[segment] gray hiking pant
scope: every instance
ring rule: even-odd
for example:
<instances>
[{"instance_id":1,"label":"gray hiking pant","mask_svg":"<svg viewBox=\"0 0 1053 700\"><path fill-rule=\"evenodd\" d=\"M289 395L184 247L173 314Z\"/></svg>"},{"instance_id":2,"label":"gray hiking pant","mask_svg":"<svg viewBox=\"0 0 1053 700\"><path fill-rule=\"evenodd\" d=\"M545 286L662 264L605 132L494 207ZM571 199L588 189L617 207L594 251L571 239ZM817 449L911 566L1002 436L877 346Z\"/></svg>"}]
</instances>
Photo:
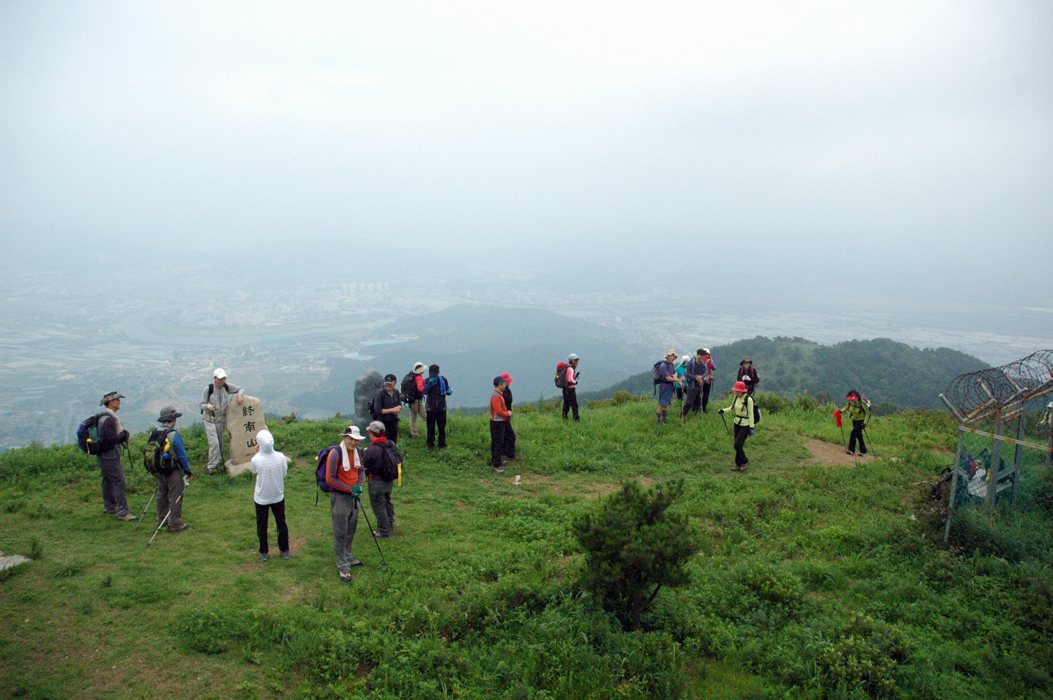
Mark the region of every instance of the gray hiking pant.
<instances>
[{"instance_id":1,"label":"gray hiking pant","mask_svg":"<svg viewBox=\"0 0 1053 700\"><path fill-rule=\"evenodd\" d=\"M119 454L117 458L111 458L97 457L102 477L102 494L104 510L108 512L115 512L119 517L129 514L129 508L125 493L126 489L126 482Z\"/></svg>"},{"instance_id":2,"label":"gray hiking pant","mask_svg":"<svg viewBox=\"0 0 1053 700\"><path fill-rule=\"evenodd\" d=\"M157 476L157 520L159 527L171 508L171 514L165 522L166 526L170 528L177 527L182 524L181 515L183 503L181 497L185 488L182 470L177 468L166 476Z\"/></svg>"},{"instance_id":3,"label":"gray hiking pant","mask_svg":"<svg viewBox=\"0 0 1053 700\"><path fill-rule=\"evenodd\" d=\"M359 512L358 507L359 501L350 494L333 491L330 495L335 558L337 567L340 572L345 574L350 573L350 563L354 558L352 551L352 546L357 526Z\"/></svg>"},{"instance_id":4,"label":"gray hiking pant","mask_svg":"<svg viewBox=\"0 0 1053 700\"><path fill-rule=\"evenodd\" d=\"M225 423L213 423L205 421L204 426L209 447L208 452L207 470L211 472L222 466L222 456L221 443L225 438Z\"/></svg>"},{"instance_id":5,"label":"gray hiking pant","mask_svg":"<svg viewBox=\"0 0 1053 700\"><path fill-rule=\"evenodd\" d=\"M368 490L371 507L375 515L377 523L377 531L380 536L387 537L392 534L395 517L391 495L393 489L394 481L386 481L371 478L368 483Z\"/></svg>"}]
</instances>

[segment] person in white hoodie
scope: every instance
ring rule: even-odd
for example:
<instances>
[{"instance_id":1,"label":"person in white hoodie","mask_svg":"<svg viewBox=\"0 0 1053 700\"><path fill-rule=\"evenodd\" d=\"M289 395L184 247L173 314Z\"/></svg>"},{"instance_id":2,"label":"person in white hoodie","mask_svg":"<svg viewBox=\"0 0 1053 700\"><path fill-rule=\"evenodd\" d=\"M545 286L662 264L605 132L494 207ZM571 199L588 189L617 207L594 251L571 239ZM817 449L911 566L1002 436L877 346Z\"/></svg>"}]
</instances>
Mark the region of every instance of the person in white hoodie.
<instances>
[{"instance_id":1,"label":"person in white hoodie","mask_svg":"<svg viewBox=\"0 0 1053 700\"><path fill-rule=\"evenodd\" d=\"M274 450L274 438L268 430L261 430L256 437L258 453L251 459L251 472L257 475L254 497L260 557L263 562L268 561L268 511L273 512L278 532L278 545L282 559L290 559L289 535L285 517L284 480L288 471L288 461L284 454Z\"/></svg>"}]
</instances>

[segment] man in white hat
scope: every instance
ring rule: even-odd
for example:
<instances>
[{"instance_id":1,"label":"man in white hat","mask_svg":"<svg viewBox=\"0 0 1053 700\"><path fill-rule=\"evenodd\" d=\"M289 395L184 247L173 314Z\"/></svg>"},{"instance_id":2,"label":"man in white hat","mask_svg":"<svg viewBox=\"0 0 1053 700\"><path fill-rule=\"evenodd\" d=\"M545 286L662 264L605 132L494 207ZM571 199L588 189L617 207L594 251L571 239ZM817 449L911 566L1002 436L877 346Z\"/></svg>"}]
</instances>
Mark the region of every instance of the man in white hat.
<instances>
[{"instance_id":1,"label":"man in white hat","mask_svg":"<svg viewBox=\"0 0 1053 700\"><path fill-rule=\"evenodd\" d=\"M214 381L205 387L200 404L206 434L209 446L207 469L208 474L214 474L216 470L223 462L222 445L226 428L226 413L231 395L235 395L238 405L243 404L242 388L227 382L227 373L221 368L216 368L214 372Z\"/></svg>"},{"instance_id":2,"label":"man in white hat","mask_svg":"<svg viewBox=\"0 0 1053 700\"><path fill-rule=\"evenodd\" d=\"M357 426L351 425L341 434L341 442L329 450L326 460L326 482L329 487L335 558L340 580L351 583L351 568L363 565L354 556L352 550L359 514L360 502L365 476L361 453L358 447L363 438Z\"/></svg>"},{"instance_id":3,"label":"man in white hat","mask_svg":"<svg viewBox=\"0 0 1053 700\"><path fill-rule=\"evenodd\" d=\"M137 521L137 517L131 514L126 497L126 482L121 462L122 446L128 444L129 432L123 429L116 413L121 407L121 401L125 396L113 390L104 395L100 403L104 409L99 418L97 427L102 449L97 455L98 464L102 475L102 492L104 509L103 513L116 515L117 519L123 521Z\"/></svg>"}]
</instances>

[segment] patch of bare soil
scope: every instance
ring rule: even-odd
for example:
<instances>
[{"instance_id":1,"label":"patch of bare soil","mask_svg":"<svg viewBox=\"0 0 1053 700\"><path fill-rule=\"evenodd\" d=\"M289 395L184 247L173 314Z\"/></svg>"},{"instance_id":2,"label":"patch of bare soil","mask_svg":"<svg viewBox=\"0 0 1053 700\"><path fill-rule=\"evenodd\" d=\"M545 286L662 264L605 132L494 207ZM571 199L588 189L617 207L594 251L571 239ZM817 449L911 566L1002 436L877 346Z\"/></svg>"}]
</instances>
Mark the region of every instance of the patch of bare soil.
<instances>
[{"instance_id":1,"label":"patch of bare soil","mask_svg":"<svg viewBox=\"0 0 1053 700\"><path fill-rule=\"evenodd\" d=\"M850 466L875 460L874 455L847 455L845 446L816 439L805 439L804 444L813 457L803 463L808 464L818 464L826 466Z\"/></svg>"},{"instance_id":2,"label":"patch of bare soil","mask_svg":"<svg viewBox=\"0 0 1053 700\"><path fill-rule=\"evenodd\" d=\"M558 483L554 483L550 476L538 474L519 474L517 475L506 475L506 479L514 484L523 485L540 485L549 487L554 493L562 493L566 487ZM582 484L580 488L585 491L585 497L592 499L608 496L620 488L620 483L599 482ZM645 487L653 485L655 480L648 477L638 476L634 479ZM571 488L572 492L576 489Z\"/></svg>"}]
</instances>

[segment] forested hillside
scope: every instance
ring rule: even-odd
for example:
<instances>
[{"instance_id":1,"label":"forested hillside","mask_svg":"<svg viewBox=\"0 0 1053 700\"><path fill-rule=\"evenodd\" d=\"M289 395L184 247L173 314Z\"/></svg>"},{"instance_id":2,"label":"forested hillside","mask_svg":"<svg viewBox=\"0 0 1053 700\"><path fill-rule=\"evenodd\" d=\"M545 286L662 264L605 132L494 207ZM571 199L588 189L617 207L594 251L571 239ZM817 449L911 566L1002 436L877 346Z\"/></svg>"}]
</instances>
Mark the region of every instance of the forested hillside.
<instances>
[{"instance_id":1,"label":"forested hillside","mask_svg":"<svg viewBox=\"0 0 1053 700\"><path fill-rule=\"evenodd\" d=\"M986 363L967 354L946 348L921 349L887 339L854 340L826 346L801 338L775 337L757 337L711 348L717 368L714 392L722 392L733 384L740 361L745 357L752 359L759 373L761 390L788 396L806 394L837 401L854 387L868 396L878 409L886 412L895 408L942 408L938 397L951 379L959 374L989 367ZM615 392L624 390L632 394L653 393L651 370L647 370L601 391L581 395L586 400L609 399ZM694 352L692 348L680 349L681 353Z\"/></svg>"}]
</instances>

